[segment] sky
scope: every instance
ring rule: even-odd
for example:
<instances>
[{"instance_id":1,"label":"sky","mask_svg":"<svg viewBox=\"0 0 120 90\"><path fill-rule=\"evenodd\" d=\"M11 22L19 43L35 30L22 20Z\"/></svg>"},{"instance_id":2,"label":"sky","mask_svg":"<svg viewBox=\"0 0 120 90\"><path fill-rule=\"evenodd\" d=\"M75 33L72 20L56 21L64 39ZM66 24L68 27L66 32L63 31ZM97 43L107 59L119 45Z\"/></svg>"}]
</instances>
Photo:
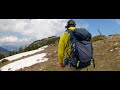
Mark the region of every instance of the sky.
<instances>
[{"instance_id":1,"label":"sky","mask_svg":"<svg viewBox=\"0 0 120 90\"><path fill-rule=\"evenodd\" d=\"M8 45L19 46L29 44L36 40L38 40L52 36L60 36L65 30L65 26L67 22L70 19L0 19L0 46L4 45ZM85 28L93 35L91 36L99 35L99 32L96 30L99 29L103 35L118 34L120 34L120 19L72 19L76 22L77 26L78 27Z\"/></svg>"}]
</instances>

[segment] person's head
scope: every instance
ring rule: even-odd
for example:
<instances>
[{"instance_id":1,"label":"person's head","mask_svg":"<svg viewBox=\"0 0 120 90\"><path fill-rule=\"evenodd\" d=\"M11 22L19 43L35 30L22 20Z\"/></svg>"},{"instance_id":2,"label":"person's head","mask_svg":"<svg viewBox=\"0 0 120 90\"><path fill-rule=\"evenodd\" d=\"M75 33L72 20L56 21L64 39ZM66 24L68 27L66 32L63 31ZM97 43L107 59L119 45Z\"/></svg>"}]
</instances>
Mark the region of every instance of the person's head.
<instances>
[{"instance_id":1,"label":"person's head","mask_svg":"<svg viewBox=\"0 0 120 90\"><path fill-rule=\"evenodd\" d=\"M75 21L71 20L70 20L66 23L68 24L64 27L67 28L72 27L76 27L76 25Z\"/></svg>"}]
</instances>

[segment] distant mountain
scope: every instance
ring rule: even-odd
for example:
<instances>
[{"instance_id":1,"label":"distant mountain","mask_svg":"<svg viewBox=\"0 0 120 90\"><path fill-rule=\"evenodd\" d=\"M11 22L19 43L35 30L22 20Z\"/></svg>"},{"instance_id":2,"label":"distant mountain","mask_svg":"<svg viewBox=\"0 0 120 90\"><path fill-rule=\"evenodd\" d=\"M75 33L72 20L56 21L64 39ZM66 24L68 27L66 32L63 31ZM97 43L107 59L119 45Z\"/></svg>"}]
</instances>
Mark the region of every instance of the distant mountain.
<instances>
[{"instance_id":1,"label":"distant mountain","mask_svg":"<svg viewBox=\"0 0 120 90\"><path fill-rule=\"evenodd\" d=\"M44 46L49 45L56 43L59 39L59 37L53 36L39 40L35 41L26 47L26 51L34 50Z\"/></svg>"},{"instance_id":2,"label":"distant mountain","mask_svg":"<svg viewBox=\"0 0 120 90\"><path fill-rule=\"evenodd\" d=\"M19 47L14 46L10 45L3 45L2 47L10 51L14 51L12 50L17 51Z\"/></svg>"},{"instance_id":3,"label":"distant mountain","mask_svg":"<svg viewBox=\"0 0 120 90\"><path fill-rule=\"evenodd\" d=\"M8 50L1 47L0 48L0 54L2 54L6 56L10 55L9 54L9 51Z\"/></svg>"}]
</instances>

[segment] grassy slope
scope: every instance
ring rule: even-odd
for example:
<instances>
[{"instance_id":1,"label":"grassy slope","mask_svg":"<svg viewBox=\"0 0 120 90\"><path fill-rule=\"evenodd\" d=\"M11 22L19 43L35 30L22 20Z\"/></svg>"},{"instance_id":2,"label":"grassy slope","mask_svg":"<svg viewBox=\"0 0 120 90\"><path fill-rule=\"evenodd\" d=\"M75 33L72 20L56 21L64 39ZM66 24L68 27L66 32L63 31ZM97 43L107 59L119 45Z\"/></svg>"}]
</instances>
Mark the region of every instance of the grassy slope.
<instances>
[{"instance_id":1,"label":"grassy slope","mask_svg":"<svg viewBox=\"0 0 120 90\"><path fill-rule=\"evenodd\" d=\"M93 43L94 47L94 55L96 66L95 70L93 67L93 65L91 65L88 69L88 71L120 71L120 35L118 36L114 36L110 39L106 39L106 42L105 42L102 40L97 41ZM46 57L50 59L48 61L36 64L29 67L23 68L25 69L21 69L18 71L69 71L72 69L66 68L64 70L60 67L58 63L57 54L58 44L54 44L53 46L50 46L43 51L36 54L38 54L44 52L46 53L46 51L48 55ZM82 70L82 71L86 71L86 68Z\"/></svg>"},{"instance_id":2,"label":"grassy slope","mask_svg":"<svg viewBox=\"0 0 120 90\"><path fill-rule=\"evenodd\" d=\"M114 37L110 39L106 39L106 42L105 42L102 40L97 41L93 43L94 47L94 55L96 66L95 70L93 67L93 65L91 65L88 69L88 71L120 71L120 36L114 36ZM65 68L64 70L59 67L57 56L57 47L58 49L57 45L59 45L57 44L53 46L51 46L45 50L44 51L44 52L48 52L48 56L47 56L49 59L49 61L34 65L30 67L22 69L24 70L22 71L68 71L71 69ZM82 71L86 70L87 69L83 69Z\"/></svg>"}]
</instances>

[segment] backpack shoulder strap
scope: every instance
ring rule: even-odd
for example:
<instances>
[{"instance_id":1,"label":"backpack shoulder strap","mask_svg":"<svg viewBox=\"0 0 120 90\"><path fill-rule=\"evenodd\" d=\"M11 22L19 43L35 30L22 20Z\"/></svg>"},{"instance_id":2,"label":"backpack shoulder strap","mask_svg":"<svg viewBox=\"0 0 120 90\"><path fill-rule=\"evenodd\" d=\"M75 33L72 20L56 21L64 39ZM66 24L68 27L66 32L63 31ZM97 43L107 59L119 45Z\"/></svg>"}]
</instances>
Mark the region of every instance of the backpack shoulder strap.
<instances>
[{"instance_id":1,"label":"backpack shoulder strap","mask_svg":"<svg viewBox=\"0 0 120 90\"><path fill-rule=\"evenodd\" d=\"M67 29L65 32L68 32L69 34L73 31Z\"/></svg>"}]
</instances>

